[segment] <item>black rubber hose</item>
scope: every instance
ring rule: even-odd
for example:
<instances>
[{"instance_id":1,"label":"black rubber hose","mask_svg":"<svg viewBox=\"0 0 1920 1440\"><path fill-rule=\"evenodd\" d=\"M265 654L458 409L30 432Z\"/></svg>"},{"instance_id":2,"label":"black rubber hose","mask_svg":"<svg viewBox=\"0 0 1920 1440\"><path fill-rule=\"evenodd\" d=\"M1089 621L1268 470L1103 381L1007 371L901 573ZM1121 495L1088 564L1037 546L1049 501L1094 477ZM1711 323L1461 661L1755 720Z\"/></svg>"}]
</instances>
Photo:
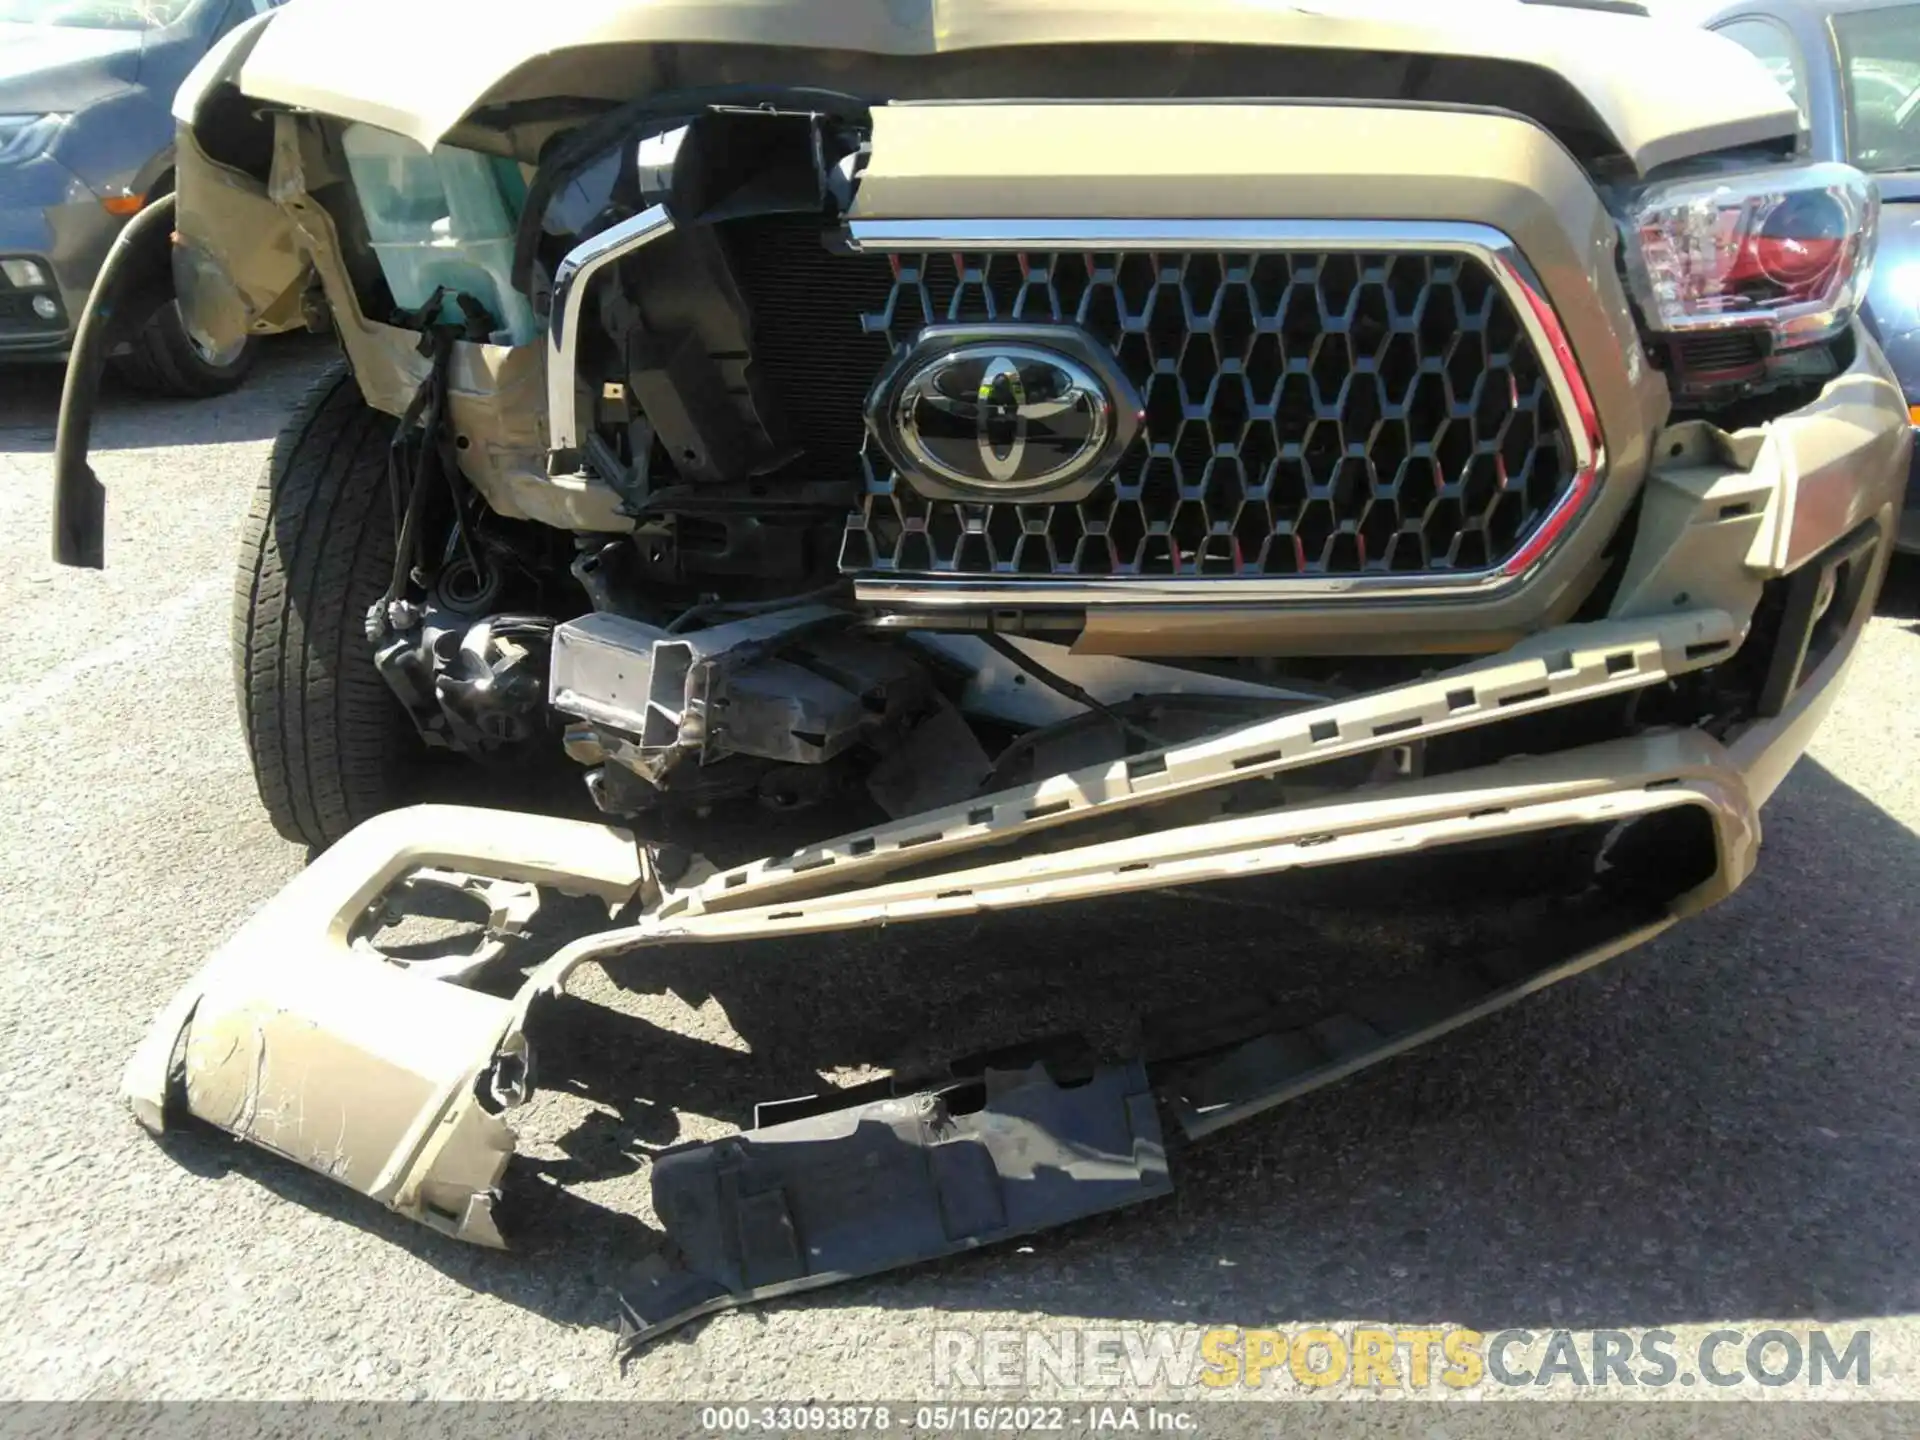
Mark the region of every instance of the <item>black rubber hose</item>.
<instances>
[{"instance_id":1,"label":"black rubber hose","mask_svg":"<svg viewBox=\"0 0 1920 1440\"><path fill-rule=\"evenodd\" d=\"M1000 656L1037 681L1113 724L1124 734L1138 740L1151 748L1164 748L1169 742L1120 714L1077 685L1052 671L1022 651L1003 635L989 631L976 637Z\"/></svg>"},{"instance_id":2,"label":"black rubber hose","mask_svg":"<svg viewBox=\"0 0 1920 1440\"><path fill-rule=\"evenodd\" d=\"M59 565L104 569L105 491L88 462L89 441L99 389L112 338L136 330L171 294L170 243L153 241L155 231L171 236L175 198L170 194L153 201L123 228L110 248L79 321L65 375L54 454L53 558Z\"/></svg>"},{"instance_id":3,"label":"black rubber hose","mask_svg":"<svg viewBox=\"0 0 1920 1440\"><path fill-rule=\"evenodd\" d=\"M793 595L758 601L708 601L697 604L684 612L665 627L668 634L684 633L698 621L713 615L723 614L746 618L831 600L844 594L847 588L844 581L837 581L823 587Z\"/></svg>"},{"instance_id":4,"label":"black rubber hose","mask_svg":"<svg viewBox=\"0 0 1920 1440\"><path fill-rule=\"evenodd\" d=\"M369 616L368 639L376 639L385 633L388 608L405 594L417 544L417 534L427 494L426 466L441 463L437 440L446 398L446 364L451 351L451 337L444 329L434 332L431 367L396 428L388 456L389 489L394 487L416 418L424 411L423 440L418 464L410 467L410 486L395 535L393 566L388 587Z\"/></svg>"}]
</instances>

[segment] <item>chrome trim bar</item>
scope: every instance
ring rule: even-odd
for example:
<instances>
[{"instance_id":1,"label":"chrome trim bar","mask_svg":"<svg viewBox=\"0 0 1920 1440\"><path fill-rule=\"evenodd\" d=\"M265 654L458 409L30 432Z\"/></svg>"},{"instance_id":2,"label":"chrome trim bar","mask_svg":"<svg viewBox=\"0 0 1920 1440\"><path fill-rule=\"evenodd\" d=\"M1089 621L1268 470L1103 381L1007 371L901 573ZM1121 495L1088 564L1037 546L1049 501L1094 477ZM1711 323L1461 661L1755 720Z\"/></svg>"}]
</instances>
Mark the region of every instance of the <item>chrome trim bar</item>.
<instances>
[{"instance_id":1,"label":"chrome trim bar","mask_svg":"<svg viewBox=\"0 0 1920 1440\"><path fill-rule=\"evenodd\" d=\"M845 225L849 243L856 252L931 251L1024 251L1041 249L1255 251L1333 249L1363 249L1371 252L1498 247L1512 243L1500 230L1482 224L1440 221L1326 220L1275 218L1196 219L852 219Z\"/></svg>"},{"instance_id":2,"label":"chrome trim bar","mask_svg":"<svg viewBox=\"0 0 1920 1440\"><path fill-rule=\"evenodd\" d=\"M564 257L555 273L549 305L547 368L549 453L556 455L579 450L580 429L576 398L578 329L585 296L594 277L604 268L633 251L672 232L675 224L665 206L656 205L581 242Z\"/></svg>"},{"instance_id":3,"label":"chrome trim bar","mask_svg":"<svg viewBox=\"0 0 1920 1440\"><path fill-rule=\"evenodd\" d=\"M856 598L863 602L922 611L982 609L1071 610L1091 606L1205 604L1210 607L1244 605L1257 607L1283 601L1388 601L1421 598L1485 598L1515 583L1514 578L1496 569L1457 574L1235 577L1183 576L1061 578L919 575L912 577L873 576L855 579Z\"/></svg>"},{"instance_id":4,"label":"chrome trim bar","mask_svg":"<svg viewBox=\"0 0 1920 1440\"><path fill-rule=\"evenodd\" d=\"M1442 251L1472 256L1487 267L1506 295L1535 349L1558 405L1574 454L1575 476L1523 546L1499 566L1472 572L1402 575L1227 577L1190 576L1075 579L964 576L866 577L855 580L859 601L924 610L977 609L987 607L1073 608L1121 604L1262 604L1278 602L1464 598L1480 600L1523 584L1560 543L1600 486L1606 465L1597 410L1564 329L1537 277L1509 236L1490 226L1466 222L1241 218L1237 219L853 219L845 230L855 252L1085 250L1276 251L1347 250L1374 253Z\"/></svg>"}]
</instances>

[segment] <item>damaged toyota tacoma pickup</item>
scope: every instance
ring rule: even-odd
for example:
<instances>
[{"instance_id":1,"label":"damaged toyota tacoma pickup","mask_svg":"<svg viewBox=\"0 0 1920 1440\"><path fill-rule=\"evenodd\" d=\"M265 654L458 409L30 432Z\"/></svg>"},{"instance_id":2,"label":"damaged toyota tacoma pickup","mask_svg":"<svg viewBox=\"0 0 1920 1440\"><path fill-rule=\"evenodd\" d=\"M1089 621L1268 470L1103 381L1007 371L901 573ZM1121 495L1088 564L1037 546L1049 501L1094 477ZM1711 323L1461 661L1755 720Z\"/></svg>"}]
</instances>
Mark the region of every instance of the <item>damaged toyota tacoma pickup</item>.
<instances>
[{"instance_id":1,"label":"damaged toyota tacoma pickup","mask_svg":"<svg viewBox=\"0 0 1920 1440\"><path fill-rule=\"evenodd\" d=\"M55 551L70 564L102 563L105 497L85 458L98 348L170 266L185 320L206 345L306 325L342 350L280 435L245 528L233 628L239 705L262 802L280 832L320 852L166 1007L127 1068L124 1091L147 1128L190 1113L460 1240L503 1245L495 1208L533 1078L528 1018L582 963L669 946L783 947L801 935L1062 904L1097 918L1107 896L1289 873L1532 875L1544 904L1526 945L1455 957L1315 1016L1259 1008L1154 1026L1140 1052L1070 1064L1035 1047L759 1108L752 1129L653 1158L660 1262L623 1302L636 1338L720 1307L967 1249L1166 1192L1169 1150L1433 1037L1619 952L1729 895L1756 866L1761 812L1837 691L1885 569L1912 443L1904 397L1856 315L1873 260L1877 199L1860 172L1796 158L1796 111L1755 60L1712 34L1563 5L1275 5L1246 0L549 0L327 0L256 17L206 59L178 96L178 197L124 235L84 318L58 438ZM425 959L373 943L396 893L429 884L465 891L490 915L477 950ZM419 775L469 763L482 784L571 766L583 817L410 803ZM544 893L603 901L610 920L499 982Z\"/></svg>"}]
</instances>

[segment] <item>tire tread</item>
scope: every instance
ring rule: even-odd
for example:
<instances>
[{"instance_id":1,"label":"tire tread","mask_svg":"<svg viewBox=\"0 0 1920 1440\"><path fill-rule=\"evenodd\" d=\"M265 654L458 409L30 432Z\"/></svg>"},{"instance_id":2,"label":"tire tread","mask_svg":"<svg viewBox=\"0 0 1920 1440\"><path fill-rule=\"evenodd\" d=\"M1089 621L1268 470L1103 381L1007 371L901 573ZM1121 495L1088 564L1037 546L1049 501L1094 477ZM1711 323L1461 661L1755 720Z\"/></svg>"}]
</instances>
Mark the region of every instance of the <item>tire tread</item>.
<instances>
[{"instance_id":1,"label":"tire tread","mask_svg":"<svg viewBox=\"0 0 1920 1440\"><path fill-rule=\"evenodd\" d=\"M290 840L324 848L362 821L399 803L407 770L425 751L403 709L375 668L364 632L364 613L386 586L393 562L385 455L396 422L365 404L349 370L340 364L316 381L278 436L245 521L236 575L232 624L234 680L245 738L261 801L276 829Z\"/></svg>"}]
</instances>

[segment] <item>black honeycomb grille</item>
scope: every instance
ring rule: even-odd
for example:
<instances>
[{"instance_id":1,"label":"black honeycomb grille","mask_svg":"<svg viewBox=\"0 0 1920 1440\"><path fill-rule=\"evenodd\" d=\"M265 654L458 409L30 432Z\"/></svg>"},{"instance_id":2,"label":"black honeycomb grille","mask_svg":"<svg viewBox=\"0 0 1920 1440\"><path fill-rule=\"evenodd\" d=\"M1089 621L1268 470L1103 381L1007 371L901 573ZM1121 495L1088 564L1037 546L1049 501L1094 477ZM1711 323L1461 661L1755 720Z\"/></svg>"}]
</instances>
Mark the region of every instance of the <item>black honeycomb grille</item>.
<instances>
[{"instance_id":1,"label":"black honeycomb grille","mask_svg":"<svg viewBox=\"0 0 1920 1440\"><path fill-rule=\"evenodd\" d=\"M883 308L865 313L863 330L902 348L928 323L1003 321L1076 324L1109 346L1143 399L1144 427L1107 482L1078 504L929 502L869 444L861 456L865 497L846 530L841 569L875 575L1126 577L1412 574L1483 571L1513 556L1572 485L1577 464L1552 387L1507 295L1477 258L1453 253L897 254Z\"/></svg>"}]
</instances>

